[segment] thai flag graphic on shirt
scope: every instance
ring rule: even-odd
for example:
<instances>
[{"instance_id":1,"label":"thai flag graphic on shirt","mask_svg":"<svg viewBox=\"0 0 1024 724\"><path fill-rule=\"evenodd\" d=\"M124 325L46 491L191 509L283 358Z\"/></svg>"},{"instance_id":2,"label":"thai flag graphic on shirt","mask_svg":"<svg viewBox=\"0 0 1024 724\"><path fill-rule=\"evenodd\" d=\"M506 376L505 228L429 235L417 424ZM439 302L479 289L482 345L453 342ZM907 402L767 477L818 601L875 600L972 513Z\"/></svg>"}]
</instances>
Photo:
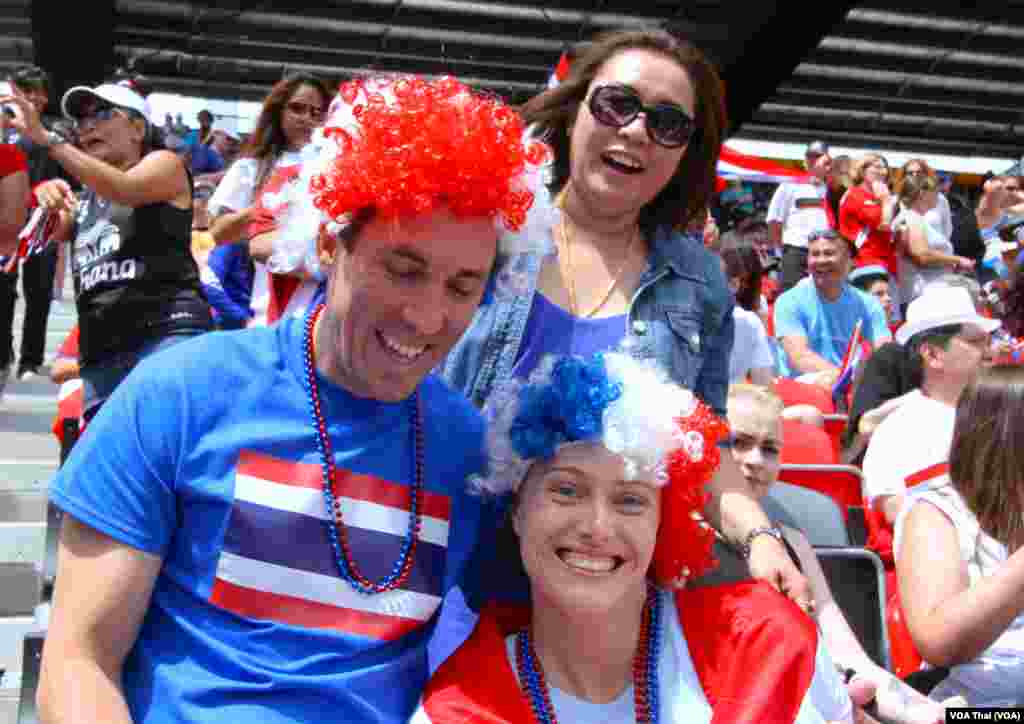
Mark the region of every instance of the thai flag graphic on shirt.
<instances>
[{"instance_id":1,"label":"thai flag graphic on shirt","mask_svg":"<svg viewBox=\"0 0 1024 724\"><path fill-rule=\"evenodd\" d=\"M395 641L426 623L439 606L448 543L451 502L449 496L424 491L421 528L412 571L402 588L382 594L366 595L358 593L340 575L328 532L326 507L322 487L322 469L319 465L292 462L245 450L237 464L234 500L209 602L242 617L307 628L326 629L383 641ZM359 571L374 582L390 573L398 557L409 526L410 487L338 468L338 488L349 545Z\"/></svg>"}]
</instances>

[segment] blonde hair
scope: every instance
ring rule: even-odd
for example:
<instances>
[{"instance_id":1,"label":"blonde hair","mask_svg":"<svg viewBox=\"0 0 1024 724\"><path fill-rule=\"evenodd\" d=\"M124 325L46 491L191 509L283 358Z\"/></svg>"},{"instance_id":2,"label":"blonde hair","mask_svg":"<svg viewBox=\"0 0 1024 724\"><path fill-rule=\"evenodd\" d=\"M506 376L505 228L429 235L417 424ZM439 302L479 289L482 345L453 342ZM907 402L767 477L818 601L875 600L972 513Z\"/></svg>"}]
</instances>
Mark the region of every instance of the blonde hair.
<instances>
[{"instance_id":1,"label":"blonde hair","mask_svg":"<svg viewBox=\"0 0 1024 724\"><path fill-rule=\"evenodd\" d=\"M880 161L885 165L887 169L890 169L889 165L885 158L879 154L870 153L852 162L850 169L850 175L851 183L855 186L864 182L864 170L876 161Z\"/></svg>"},{"instance_id":2,"label":"blonde hair","mask_svg":"<svg viewBox=\"0 0 1024 724\"><path fill-rule=\"evenodd\" d=\"M900 202L906 206L910 206L915 202L925 193L938 191L938 181L934 176L926 175L918 176L907 176L902 179L899 184L899 196Z\"/></svg>"},{"instance_id":3,"label":"blonde hair","mask_svg":"<svg viewBox=\"0 0 1024 724\"><path fill-rule=\"evenodd\" d=\"M727 410L731 410L731 403L735 400L746 400L759 407L771 412L777 417L781 417L785 407L783 401L768 387L746 383L736 383L729 386L727 397Z\"/></svg>"}]
</instances>

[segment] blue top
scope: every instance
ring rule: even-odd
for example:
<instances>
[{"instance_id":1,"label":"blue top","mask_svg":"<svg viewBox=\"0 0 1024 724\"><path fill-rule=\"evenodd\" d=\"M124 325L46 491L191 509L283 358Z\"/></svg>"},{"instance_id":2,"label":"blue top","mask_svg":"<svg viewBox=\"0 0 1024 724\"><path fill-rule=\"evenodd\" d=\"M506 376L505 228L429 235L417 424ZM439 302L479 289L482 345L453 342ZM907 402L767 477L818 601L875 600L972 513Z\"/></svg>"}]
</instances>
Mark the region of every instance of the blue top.
<instances>
[{"instance_id":1,"label":"blue top","mask_svg":"<svg viewBox=\"0 0 1024 724\"><path fill-rule=\"evenodd\" d=\"M777 298L774 308L775 335L780 340L787 336L801 336L807 338L809 347L813 352L837 367L842 366L846 351L858 321L862 321L861 337L876 346L892 339L881 304L875 297L846 283L839 297L831 302L821 297L812 279L806 278ZM793 369L786 353L780 352L780 372L785 376L797 378L801 373Z\"/></svg>"},{"instance_id":2,"label":"blue top","mask_svg":"<svg viewBox=\"0 0 1024 724\"><path fill-rule=\"evenodd\" d=\"M571 355L589 357L595 353L615 347L622 339L625 327L625 315L594 319L579 318L550 301L542 293L537 293L530 311L519 352L519 356L513 369L513 376L526 380L546 355L566 356Z\"/></svg>"},{"instance_id":3,"label":"blue top","mask_svg":"<svg viewBox=\"0 0 1024 724\"><path fill-rule=\"evenodd\" d=\"M250 307L253 281L253 272L247 247L244 242L232 244L222 244L215 247L209 254L207 264L201 271L201 279L204 291L220 326L225 329L242 329L254 315Z\"/></svg>"},{"instance_id":4,"label":"blue top","mask_svg":"<svg viewBox=\"0 0 1024 724\"><path fill-rule=\"evenodd\" d=\"M618 342L627 343L635 354L656 359L678 385L688 388L724 416L734 329L732 310L734 302L717 258L701 245L686 243L679 234L661 227L650 240L648 266L633 297ZM499 258L483 301L470 326L440 367L443 375L452 387L464 393L476 406L482 406L496 386L513 377L536 294L538 276L544 258L536 253ZM513 278L518 294L498 293L499 280Z\"/></svg>"},{"instance_id":5,"label":"blue top","mask_svg":"<svg viewBox=\"0 0 1024 724\"><path fill-rule=\"evenodd\" d=\"M433 376L419 387L423 418L425 487L422 528L411 575L401 589L382 595L361 596L340 578L328 532L320 462L305 384L302 350L303 320L287 319L274 327L213 333L190 340L142 362L104 406L51 485L52 501L70 515L120 542L164 559L145 619L124 666L123 686L132 720L138 724L233 721L281 724L320 719L329 711L337 721L404 723L412 713L427 677L426 645L441 598L456 584L475 593L475 554L480 533L495 526L480 498L466 493L465 478L483 468L483 425L477 411ZM390 572L408 527L409 486L414 477L411 402L385 403L355 397L320 376L324 413L334 448L349 539L358 566L373 581Z\"/></svg>"}]
</instances>

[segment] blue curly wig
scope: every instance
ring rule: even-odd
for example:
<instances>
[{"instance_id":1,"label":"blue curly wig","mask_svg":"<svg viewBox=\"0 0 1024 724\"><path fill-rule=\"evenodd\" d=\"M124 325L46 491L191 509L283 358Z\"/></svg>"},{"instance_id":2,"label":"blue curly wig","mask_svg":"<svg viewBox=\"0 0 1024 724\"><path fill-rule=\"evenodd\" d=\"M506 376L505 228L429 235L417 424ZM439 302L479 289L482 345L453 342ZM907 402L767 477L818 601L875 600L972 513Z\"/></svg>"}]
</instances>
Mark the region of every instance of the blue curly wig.
<instances>
[{"instance_id":1,"label":"blue curly wig","mask_svg":"<svg viewBox=\"0 0 1024 724\"><path fill-rule=\"evenodd\" d=\"M589 360L571 357L562 358L553 367L550 383L524 386L519 392L519 408L509 433L511 444L516 453L524 459L551 459L559 445L568 442L599 440L603 433L603 415L608 406L622 395L622 384L610 380L603 355L597 355Z\"/></svg>"}]
</instances>

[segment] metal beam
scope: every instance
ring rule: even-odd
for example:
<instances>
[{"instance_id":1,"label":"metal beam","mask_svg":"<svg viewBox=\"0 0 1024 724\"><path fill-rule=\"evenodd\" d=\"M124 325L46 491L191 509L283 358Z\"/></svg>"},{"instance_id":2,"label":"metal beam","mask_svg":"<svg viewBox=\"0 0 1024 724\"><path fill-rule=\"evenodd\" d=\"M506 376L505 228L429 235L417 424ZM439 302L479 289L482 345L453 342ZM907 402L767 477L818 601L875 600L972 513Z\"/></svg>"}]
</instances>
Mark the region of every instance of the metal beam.
<instances>
[{"instance_id":1,"label":"metal beam","mask_svg":"<svg viewBox=\"0 0 1024 724\"><path fill-rule=\"evenodd\" d=\"M909 73L871 68L827 65L812 63L801 63L794 71L795 76L829 79L862 80L891 84L897 87L908 84L931 88L937 88L968 93L979 90L997 94L1024 95L1024 84L985 80L978 78L961 78L954 76L929 75L920 73Z\"/></svg>"},{"instance_id":2,"label":"metal beam","mask_svg":"<svg viewBox=\"0 0 1024 724\"><path fill-rule=\"evenodd\" d=\"M364 67L326 65L310 63L284 63L276 61L237 58L199 54L175 53L167 56L176 60L180 58L194 64L198 67L233 67L246 70L251 69L269 71L268 75L279 78L283 70L302 70L327 76L356 77L372 75L378 72ZM532 92L538 91L538 84L490 78L460 76L460 80L468 85L475 87ZM191 79L184 77L178 80L199 85L209 82L203 79ZM424 73L429 77L440 77L445 73ZM159 77L147 72L147 77Z\"/></svg>"},{"instance_id":3,"label":"metal beam","mask_svg":"<svg viewBox=\"0 0 1024 724\"><path fill-rule=\"evenodd\" d=\"M1024 150L1024 144L1006 144L930 137L908 136L836 130L828 127L806 127L777 124L748 123L743 125L737 133L736 138L805 143L817 138L824 138L833 144L867 148L880 148L895 151L905 150L925 153L973 156L987 156L1007 158L1019 158Z\"/></svg>"},{"instance_id":4,"label":"metal beam","mask_svg":"<svg viewBox=\"0 0 1024 724\"><path fill-rule=\"evenodd\" d=\"M400 39L422 40L500 48L504 47L556 53L564 48L566 42L556 39L448 30L441 28L413 27L405 25L310 16L306 15L274 13L257 11L243 11L234 22L240 32L244 34L244 27L270 27L302 33L312 30L375 36L387 36L389 40ZM118 0L118 7L121 12L132 13L177 20L191 20L192 7L188 3L151 0Z\"/></svg>"}]
</instances>

